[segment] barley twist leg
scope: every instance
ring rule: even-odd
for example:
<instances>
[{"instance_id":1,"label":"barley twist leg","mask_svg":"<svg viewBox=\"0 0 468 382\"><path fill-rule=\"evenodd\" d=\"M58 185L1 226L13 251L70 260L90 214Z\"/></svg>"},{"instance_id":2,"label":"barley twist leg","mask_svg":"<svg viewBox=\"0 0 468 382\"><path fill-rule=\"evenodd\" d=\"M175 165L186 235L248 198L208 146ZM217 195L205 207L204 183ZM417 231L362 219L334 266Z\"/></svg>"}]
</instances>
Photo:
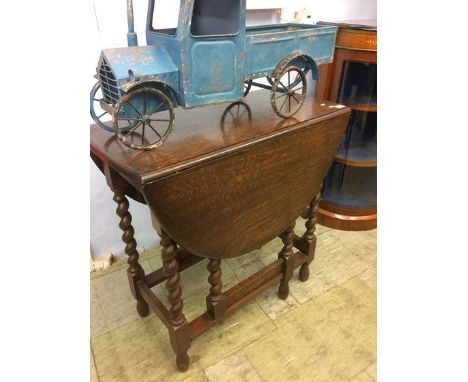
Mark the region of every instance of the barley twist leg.
<instances>
[{"instance_id":1,"label":"barley twist leg","mask_svg":"<svg viewBox=\"0 0 468 382\"><path fill-rule=\"evenodd\" d=\"M177 366L180 371L186 371L189 366L189 358L187 351L190 346L190 332L189 325L183 313L182 290L180 284L180 274L178 270L178 262L176 254L176 242L170 238L164 230L161 230L162 259L163 263L163 274L167 277L166 286L168 293L168 300L170 304L169 312L173 329L170 333L171 339L171 344L176 354L176 362Z\"/></svg>"},{"instance_id":2,"label":"barley twist leg","mask_svg":"<svg viewBox=\"0 0 468 382\"><path fill-rule=\"evenodd\" d=\"M281 280L279 287L279 297L282 299L286 299L289 294L289 284L288 284L294 270L293 257L293 250L294 228L294 223L280 236L283 242L283 247L278 256L279 258L284 260L283 267L283 277Z\"/></svg>"},{"instance_id":3,"label":"barley twist leg","mask_svg":"<svg viewBox=\"0 0 468 382\"><path fill-rule=\"evenodd\" d=\"M137 244L134 235L134 229L132 225L132 217L129 211L129 204L128 200L123 192L115 191L113 200L117 203L116 213L120 218L119 228L123 231L122 240L125 244L125 252L128 257L128 266L127 273L129 280L132 293L137 300L137 311L141 317L146 317L149 313L149 306L139 295L138 290L136 286L136 282L144 278L145 274L143 269L139 263L139 254L137 250Z\"/></svg>"}]
</instances>

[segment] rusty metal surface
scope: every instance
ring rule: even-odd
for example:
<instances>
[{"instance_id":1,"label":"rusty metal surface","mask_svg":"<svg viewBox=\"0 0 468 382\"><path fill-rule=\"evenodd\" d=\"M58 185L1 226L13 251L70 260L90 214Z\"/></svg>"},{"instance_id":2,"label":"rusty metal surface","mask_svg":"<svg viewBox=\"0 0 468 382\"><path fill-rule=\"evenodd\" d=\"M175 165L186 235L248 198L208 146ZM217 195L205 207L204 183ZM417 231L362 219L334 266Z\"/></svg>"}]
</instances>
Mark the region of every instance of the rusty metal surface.
<instances>
[{"instance_id":1,"label":"rusty metal surface","mask_svg":"<svg viewBox=\"0 0 468 382\"><path fill-rule=\"evenodd\" d=\"M223 2L212 0L181 0L177 29L153 30L153 22L154 0L149 0L146 32L147 46L136 46L136 35L134 31L134 20L132 0L127 0L128 28L128 48L103 49L97 68L98 76L103 89L105 101L113 108L121 97L144 86L153 88L163 92L171 101L175 107L180 106L187 108L228 101L238 101L244 99L244 82L263 77L273 78L270 82L274 87L274 80L289 66L297 66L306 73L310 70L314 79L318 78L317 64L332 62L337 31L337 27L324 25L284 24L249 27L245 27L246 0L227 0ZM124 106L123 114L129 118L135 118L135 113ZM225 21L227 32L222 34L223 22L222 18L230 13L234 15ZM212 34L210 30L210 17L214 16L222 19L217 19ZM195 21L203 23L202 27L193 29L191 23ZM134 107L138 111L143 105L136 99ZM194 2L203 2L203 6L198 5L194 16ZM207 35L193 35L192 30L201 31ZM201 12L208 12L205 20ZM247 82L253 86L256 82ZM231 18L238 17L238 21Z\"/></svg>"},{"instance_id":2,"label":"rusty metal surface","mask_svg":"<svg viewBox=\"0 0 468 382\"><path fill-rule=\"evenodd\" d=\"M276 114L284 118L290 117L297 113L302 106L307 92L307 84L305 75L302 69L296 66L288 66L283 68L282 72L278 74L272 86L272 90L270 100L272 106Z\"/></svg>"},{"instance_id":3,"label":"rusty metal surface","mask_svg":"<svg viewBox=\"0 0 468 382\"><path fill-rule=\"evenodd\" d=\"M174 109L170 100L164 93L159 90L149 87L143 87L123 96L116 105L113 114L114 127L119 141L130 148L140 150L150 150L159 146L165 142L170 134L174 125L175 116ZM129 121L134 122L134 126L127 131L122 131L119 126L120 119L126 120L129 108L135 110L136 113L132 113L133 118ZM138 105L142 104L141 114L133 105ZM156 111L160 111L157 116Z\"/></svg>"}]
</instances>

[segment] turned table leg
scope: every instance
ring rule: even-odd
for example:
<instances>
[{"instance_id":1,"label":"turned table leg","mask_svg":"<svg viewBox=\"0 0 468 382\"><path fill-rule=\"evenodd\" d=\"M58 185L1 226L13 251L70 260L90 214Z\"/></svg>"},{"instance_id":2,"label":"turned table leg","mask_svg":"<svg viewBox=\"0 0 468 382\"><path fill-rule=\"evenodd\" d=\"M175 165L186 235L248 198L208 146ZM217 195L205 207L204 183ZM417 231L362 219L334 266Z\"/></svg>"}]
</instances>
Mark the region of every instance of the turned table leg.
<instances>
[{"instance_id":1,"label":"turned table leg","mask_svg":"<svg viewBox=\"0 0 468 382\"><path fill-rule=\"evenodd\" d=\"M279 297L282 299L286 299L289 294L289 281L291 278L294 271L293 245L294 233L294 223L280 236L283 242L283 247L278 256L278 258L284 260L283 267L283 276L280 283L279 288Z\"/></svg>"},{"instance_id":2,"label":"turned table leg","mask_svg":"<svg viewBox=\"0 0 468 382\"><path fill-rule=\"evenodd\" d=\"M178 262L176 254L176 244L167 234L164 230L161 230L162 259L163 263L163 275L167 277L166 288L168 292L168 300L170 304L169 313L170 313L172 329L169 329L171 344L176 354L176 362L177 366L180 371L186 371L189 366L189 358L187 351L190 346L190 327L183 313L182 290L180 284L180 274L178 270Z\"/></svg>"},{"instance_id":3,"label":"turned table leg","mask_svg":"<svg viewBox=\"0 0 468 382\"><path fill-rule=\"evenodd\" d=\"M207 266L207 268L210 273L208 280L210 287L210 291L206 299L207 309L208 313L215 319L220 318L224 313L224 304L219 304L222 296L222 284L221 279L222 273L220 265L221 261L220 259L209 259Z\"/></svg>"},{"instance_id":4,"label":"turned table leg","mask_svg":"<svg viewBox=\"0 0 468 382\"><path fill-rule=\"evenodd\" d=\"M128 266L127 273L131 291L137 302L136 310L141 317L146 317L149 313L149 307L148 305L139 294L136 284L138 280L144 279L145 275L144 271L138 261L139 257L136 240L134 238L134 229L131 223L132 221L132 217L128 210L129 208L129 203L124 193L119 191L115 191L113 200L117 203L116 213L120 218L119 228L123 231L122 239L125 244L125 252L128 257Z\"/></svg>"},{"instance_id":5,"label":"turned table leg","mask_svg":"<svg viewBox=\"0 0 468 382\"><path fill-rule=\"evenodd\" d=\"M310 272L309 269L309 265L313 260L314 258L317 239L315 234L317 218L317 213L319 206L319 202L321 198L321 185L319 190L310 204L310 207L308 211L307 220L305 224L306 230L303 236L303 240L307 242L308 253L307 254L307 261L300 267L299 274L299 279L304 282L308 280Z\"/></svg>"}]
</instances>

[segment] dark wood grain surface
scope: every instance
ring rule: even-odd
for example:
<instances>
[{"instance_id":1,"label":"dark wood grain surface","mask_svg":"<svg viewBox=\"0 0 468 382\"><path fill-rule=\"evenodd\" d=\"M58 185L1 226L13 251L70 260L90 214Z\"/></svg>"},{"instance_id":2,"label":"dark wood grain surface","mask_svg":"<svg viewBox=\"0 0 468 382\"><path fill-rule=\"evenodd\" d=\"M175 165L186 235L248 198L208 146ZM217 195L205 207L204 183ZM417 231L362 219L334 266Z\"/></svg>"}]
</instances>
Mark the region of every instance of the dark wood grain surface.
<instances>
[{"instance_id":1,"label":"dark wood grain surface","mask_svg":"<svg viewBox=\"0 0 468 382\"><path fill-rule=\"evenodd\" d=\"M165 144L151 151L146 152L133 150L120 144L113 134L106 131L95 125L91 125L91 150L93 154L111 163L138 184L146 183L156 178L194 165L238 149L255 143L276 134L280 135L301 127L305 123L310 124L331 117L347 114L347 110L334 107L335 104L327 101L319 102L311 97L306 100L301 110L292 118L284 119L277 116L272 109L270 103L270 92L262 90L251 92L244 102L251 108L252 120L233 125L228 123L223 126L221 118L229 103L190 109L176 108L176 126Z\"/></svg>"},{"instance_id":2,"label":"dark wood grain surface","mask_svg":"<svg viewBox=\"0 0 468 382\"><path fill-rule=\"evenodd\" d=\"M252 118L238 124L221 124L221 118L228 104L178 111L175 131L165 144L149 152L135 151L123 146L109 133L95 126L91 126L91 150L94 155L132 184L134 189L141 193L152 211L159 224L175 242L197 256L212 258L228 258L238 256L258 248L281 234L304 210L314 197L335 155L350 114L349 109L329 102L318 102L311 97L307 99L302 109L294 118L282 119L274 114L268 100L269 92L257 91L248 96L246 103L251 110Z\"/></svg>"}]
</instances>

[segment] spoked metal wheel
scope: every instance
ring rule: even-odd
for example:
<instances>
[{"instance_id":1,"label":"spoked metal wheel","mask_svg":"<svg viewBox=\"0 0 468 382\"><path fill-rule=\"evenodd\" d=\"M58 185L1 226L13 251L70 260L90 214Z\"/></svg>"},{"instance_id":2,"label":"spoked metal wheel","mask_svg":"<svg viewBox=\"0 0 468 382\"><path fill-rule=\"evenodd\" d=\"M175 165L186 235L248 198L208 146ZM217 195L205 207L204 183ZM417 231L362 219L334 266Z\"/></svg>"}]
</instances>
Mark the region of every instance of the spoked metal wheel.
<instances>
[{"instance_id":1,"label":"spoked metal wheel","mask_svg":"<svg viewBox=\"0 0 468 382\"><path fill-rule=\"evenodd\" d=\"M307 86L306 77L302 69L294 66L290 66L285 68L275 80L272 86L271 101L272 106L276 114L284 118L287 118L295 114L303 105L307 90Z\"/></svg>"},{"instance_id":2,"label":"spoked metal wheel","mask_svg":"<svg viewBox=\"0 0 468 382\"><path fill-rule=\"evenodd\" d=\"M266 76L266 78L270 85L273 86L274 82L274 79L270 76ZM303 69L302 70L306 77L310 70L310 67L306 67ZM297 81L300 81L300 78L298 78ZM297 85L299 83L296 83L293 85Z\"/></svg>"},{"instance_id":3,"label":"spoked metal wheel","mask_svg":"<svg viewBox=\"0 0 468 382\"><path fill-rule=\"evenodd\" d=\"M105 101L102 92L101 87L98 81L93 87L90 93L90 112L91 116L98 126L108 131L113 132L115 131L114 126L112 119L112 115L113 109ZM122 132L127 131L136 125L134 121L123 120L119 122L119 127Z\"/></svg>"},{"instance_id":4,"label":"spoked metal wheel","mask_svg":"<svg viewBox=\"0 0 468 382\"><path fill-rule=\"evenodd\" d=\"M139 150L150 150L161 145L166 141L172 130L175 118L174 109L171 100L162 92L156 89L145 87L131 92L120 98L115 107L113 115L113 120L115 131L119 140L128 147ZM122 131L118 125L122 121L129 120L136 124L127 131Z\"/></svg>"},{"instance_id":5,"label":"spoked metal wheel","mask_svg":"<svg viewBox=\"0 0 468 382\"><path fill-rule=\"evenodd\" d=\"M249 94L252 84L252 80L249 80L244 82L244 97L245 97Z\"/></svg>"}]
</instances>

